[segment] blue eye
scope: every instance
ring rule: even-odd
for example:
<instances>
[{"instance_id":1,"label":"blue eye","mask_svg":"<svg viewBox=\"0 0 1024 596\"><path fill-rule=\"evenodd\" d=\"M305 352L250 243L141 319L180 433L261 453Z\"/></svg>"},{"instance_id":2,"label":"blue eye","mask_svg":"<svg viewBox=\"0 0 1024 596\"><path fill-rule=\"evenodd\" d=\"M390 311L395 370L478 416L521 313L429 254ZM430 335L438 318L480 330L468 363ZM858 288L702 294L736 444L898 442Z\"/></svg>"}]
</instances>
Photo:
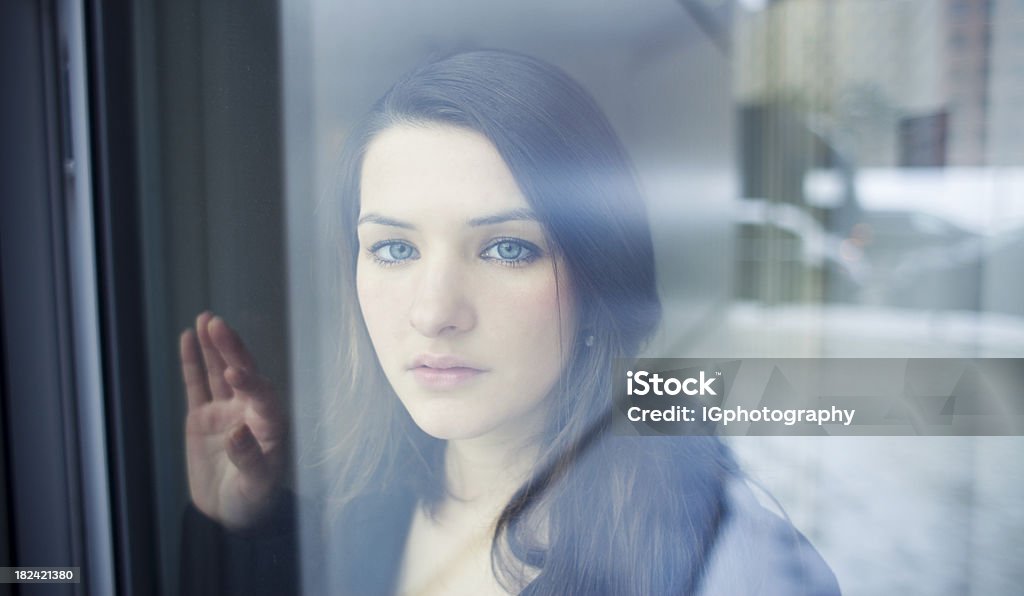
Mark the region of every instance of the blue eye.
<instances>
[{"instance_id":1,"label":"blue eye","mask_svg":"<svg viewBox=\"0 0 1024 596\"><path fill-rule=\"evenodd\" d=\"M481 256L486 259L494 260L502 264L516 266L531 262L539 256L540 251L534 246L524 241L509 239L502 239L492 244L483 252Z\"/></svg>"},{"instance_id":2,"label":"blue eye","mask_svg":"<svg viewBox=\"0 0 1024 596\"><path fill-rule=\"evenodd\" d=\"M374 259L379 263L387 265L391 265L418 258L418 253L416 249L406 242L391 240L375 243L369 250Z\"/></svg>"}]
</instances>

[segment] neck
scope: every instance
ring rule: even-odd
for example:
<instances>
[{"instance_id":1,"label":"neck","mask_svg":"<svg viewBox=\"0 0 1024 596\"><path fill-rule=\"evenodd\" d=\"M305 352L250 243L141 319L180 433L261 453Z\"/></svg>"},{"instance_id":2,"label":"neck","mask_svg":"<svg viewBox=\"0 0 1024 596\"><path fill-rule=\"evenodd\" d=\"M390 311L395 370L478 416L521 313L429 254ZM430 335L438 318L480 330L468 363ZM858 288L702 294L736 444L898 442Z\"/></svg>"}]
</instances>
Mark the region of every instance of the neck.
<instances>
[{"instance_id":1,"label":"neck","mask_svg":"<svg viewBox=\"0 0 1024 596\"><path fill-rule=\"evenodd\" d=\"M480 437L472 439L451 440L447 443L445 451L445 466L448 491L452 495L449 501L474 508L503 507L511 498L514 493L529 477L532 472L539 453L539 445L534 441L518 441L497 439L493 437Z\"/></svg>"}]
</instances>

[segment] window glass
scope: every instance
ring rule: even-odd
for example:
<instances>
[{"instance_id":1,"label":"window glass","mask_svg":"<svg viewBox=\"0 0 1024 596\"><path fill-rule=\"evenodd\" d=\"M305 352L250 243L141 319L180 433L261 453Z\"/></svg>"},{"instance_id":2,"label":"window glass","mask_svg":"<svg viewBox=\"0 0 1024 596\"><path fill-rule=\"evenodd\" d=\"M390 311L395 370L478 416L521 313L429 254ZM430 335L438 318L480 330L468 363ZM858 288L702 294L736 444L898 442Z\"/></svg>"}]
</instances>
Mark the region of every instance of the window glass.
<instances>
[{"instance_id":1,"label":"window glass","mask_svg":"<svg viewBox=\"0 0 1024 596\"><path fill-rule=\"evenodd\" d=\"M489 558L494 518L537 470L525 463L562 445L585 445L568 430L601 413L574 404L564 382L615 349L657 358L1021 358L1024 354L1024 283L1016 273L1024 256L1024 130L1013 108L1024 95L1022 8L1014 1L789 0L511 3L306 0L280 3L145 3L139 18L141 139L154 437L166 587L173 591L187 569L216 573L187 556L190 547L221 553L224 572L264 555L270 570L295 554L295 576L277 576L309 589L435 593L463 588L496 589ZM693 441L667 459L703 475L733 454L766 503L776 498L822 560L823 577L792 580L821 588L832 572L844 591L1007 592L1022 579L1012 563L1023 528L1018 516L1024 479L1020 437L823 437L731 437L707 442L708 458L696 458ZM616 485L613 459L606 477L586 475L609 453L595 446L570 462L579 485L554 480L530 514L509 512L525 540L511 557L495 554L508 583L556 593L559 578L581 585L563 545L585 540L581 511L608 511L673 513L654 484ZM254 526L265 550L240 556L237 542L212 543L211 517L241 536ZM731 501L725 484L693 500L708 536L719 536L715 506ZM635 562L594 571L606 587L651 570ZM698 574L649 573L652 586L696 586ZM241 465L280 483L237 483L229 472ZM269 459L245 460L246 422ZM522 442L533 455L501 456L495 446ZM189 413L186 392L198 407L224 406L202 419ZM181 382L181 359L198 375L190 393ZM290 495L297 499L297 533L288 534ZM662 527L668 546L652 552L664 557L681 543ZM648 552L626 541L607 552ZM444 487L470 496L465 502L443 496ZM221 450L235 437L236 462ZM706 560L682 568L713 569Z\"/></svg>"}]
</instances>

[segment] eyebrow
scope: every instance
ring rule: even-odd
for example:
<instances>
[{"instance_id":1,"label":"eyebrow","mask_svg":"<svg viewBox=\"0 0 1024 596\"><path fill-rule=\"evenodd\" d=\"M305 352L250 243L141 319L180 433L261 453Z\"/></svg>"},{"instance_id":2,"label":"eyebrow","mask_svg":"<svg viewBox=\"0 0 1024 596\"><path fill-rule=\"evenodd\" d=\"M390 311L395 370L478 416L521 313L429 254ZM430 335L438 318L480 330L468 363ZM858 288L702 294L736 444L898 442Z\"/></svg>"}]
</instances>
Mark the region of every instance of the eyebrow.
<instances>
[{"instance_id":1,"label":"eyebrow","mask_svg":"<svg viewBox=\"0 0 1024 596\"><path fill-rule=\"evenodd\" d=\"M530 208L518 208L483 217L470 219L467 224L472 227L479 227L499 224L511 221L539 221L536 215ZM389 217L382 216L374 213L368 213L359 218L357 225L371 223L399 228L415 230L416 226L410 223Z\"/></svg>"},{"instance_id":2,"label":"eyebrow","mask_svg":"<svg viewBox=\"0 0 1024 596\"><path fill-rule=\"evenodd\" d=\"M536 215L530 208L519 208L488 216L486 216L469 220L469 225L473 227L478 227L498 224L510 221L539 221Z\"/></svg>"},{"instance_id":3,"label":"eyebrow","mask_svg":"<svg viewBox=\"0 0 1024 596\"><path fill-rule=\"evenodd\" d=\"M381 216L373 213L369 213L359 218L357 225L361 225L365 223L372 223L380 225L389 226L407 229L416 229L413 225L402 221L387 217Z\"/></svg>"}]
</instances>

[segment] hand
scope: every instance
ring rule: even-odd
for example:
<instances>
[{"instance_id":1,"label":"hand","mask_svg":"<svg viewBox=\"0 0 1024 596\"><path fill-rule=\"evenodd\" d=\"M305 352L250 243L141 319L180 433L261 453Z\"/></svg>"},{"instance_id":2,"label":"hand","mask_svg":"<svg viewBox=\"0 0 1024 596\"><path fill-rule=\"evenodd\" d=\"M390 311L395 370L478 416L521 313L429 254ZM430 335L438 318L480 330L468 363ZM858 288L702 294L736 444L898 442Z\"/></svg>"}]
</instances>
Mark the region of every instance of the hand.
<instances>
[{"instance_id":1,"label":"hand","mask_svg":"<svg viewBox=\"0 0 1024 596\"><path fill-rule=\"evenodd\" d=\"M188 405L186 421L186 446L188 477L192 501L201 512L230 529L240 529L254 524L271 506L284 473L285 453L288 424L286 413L267 378L258 373L253 359L239 337L220 317L204 312L197 317L195 333L189 328L180 336L180 355Z\"/></svg>"}]
</instances>

